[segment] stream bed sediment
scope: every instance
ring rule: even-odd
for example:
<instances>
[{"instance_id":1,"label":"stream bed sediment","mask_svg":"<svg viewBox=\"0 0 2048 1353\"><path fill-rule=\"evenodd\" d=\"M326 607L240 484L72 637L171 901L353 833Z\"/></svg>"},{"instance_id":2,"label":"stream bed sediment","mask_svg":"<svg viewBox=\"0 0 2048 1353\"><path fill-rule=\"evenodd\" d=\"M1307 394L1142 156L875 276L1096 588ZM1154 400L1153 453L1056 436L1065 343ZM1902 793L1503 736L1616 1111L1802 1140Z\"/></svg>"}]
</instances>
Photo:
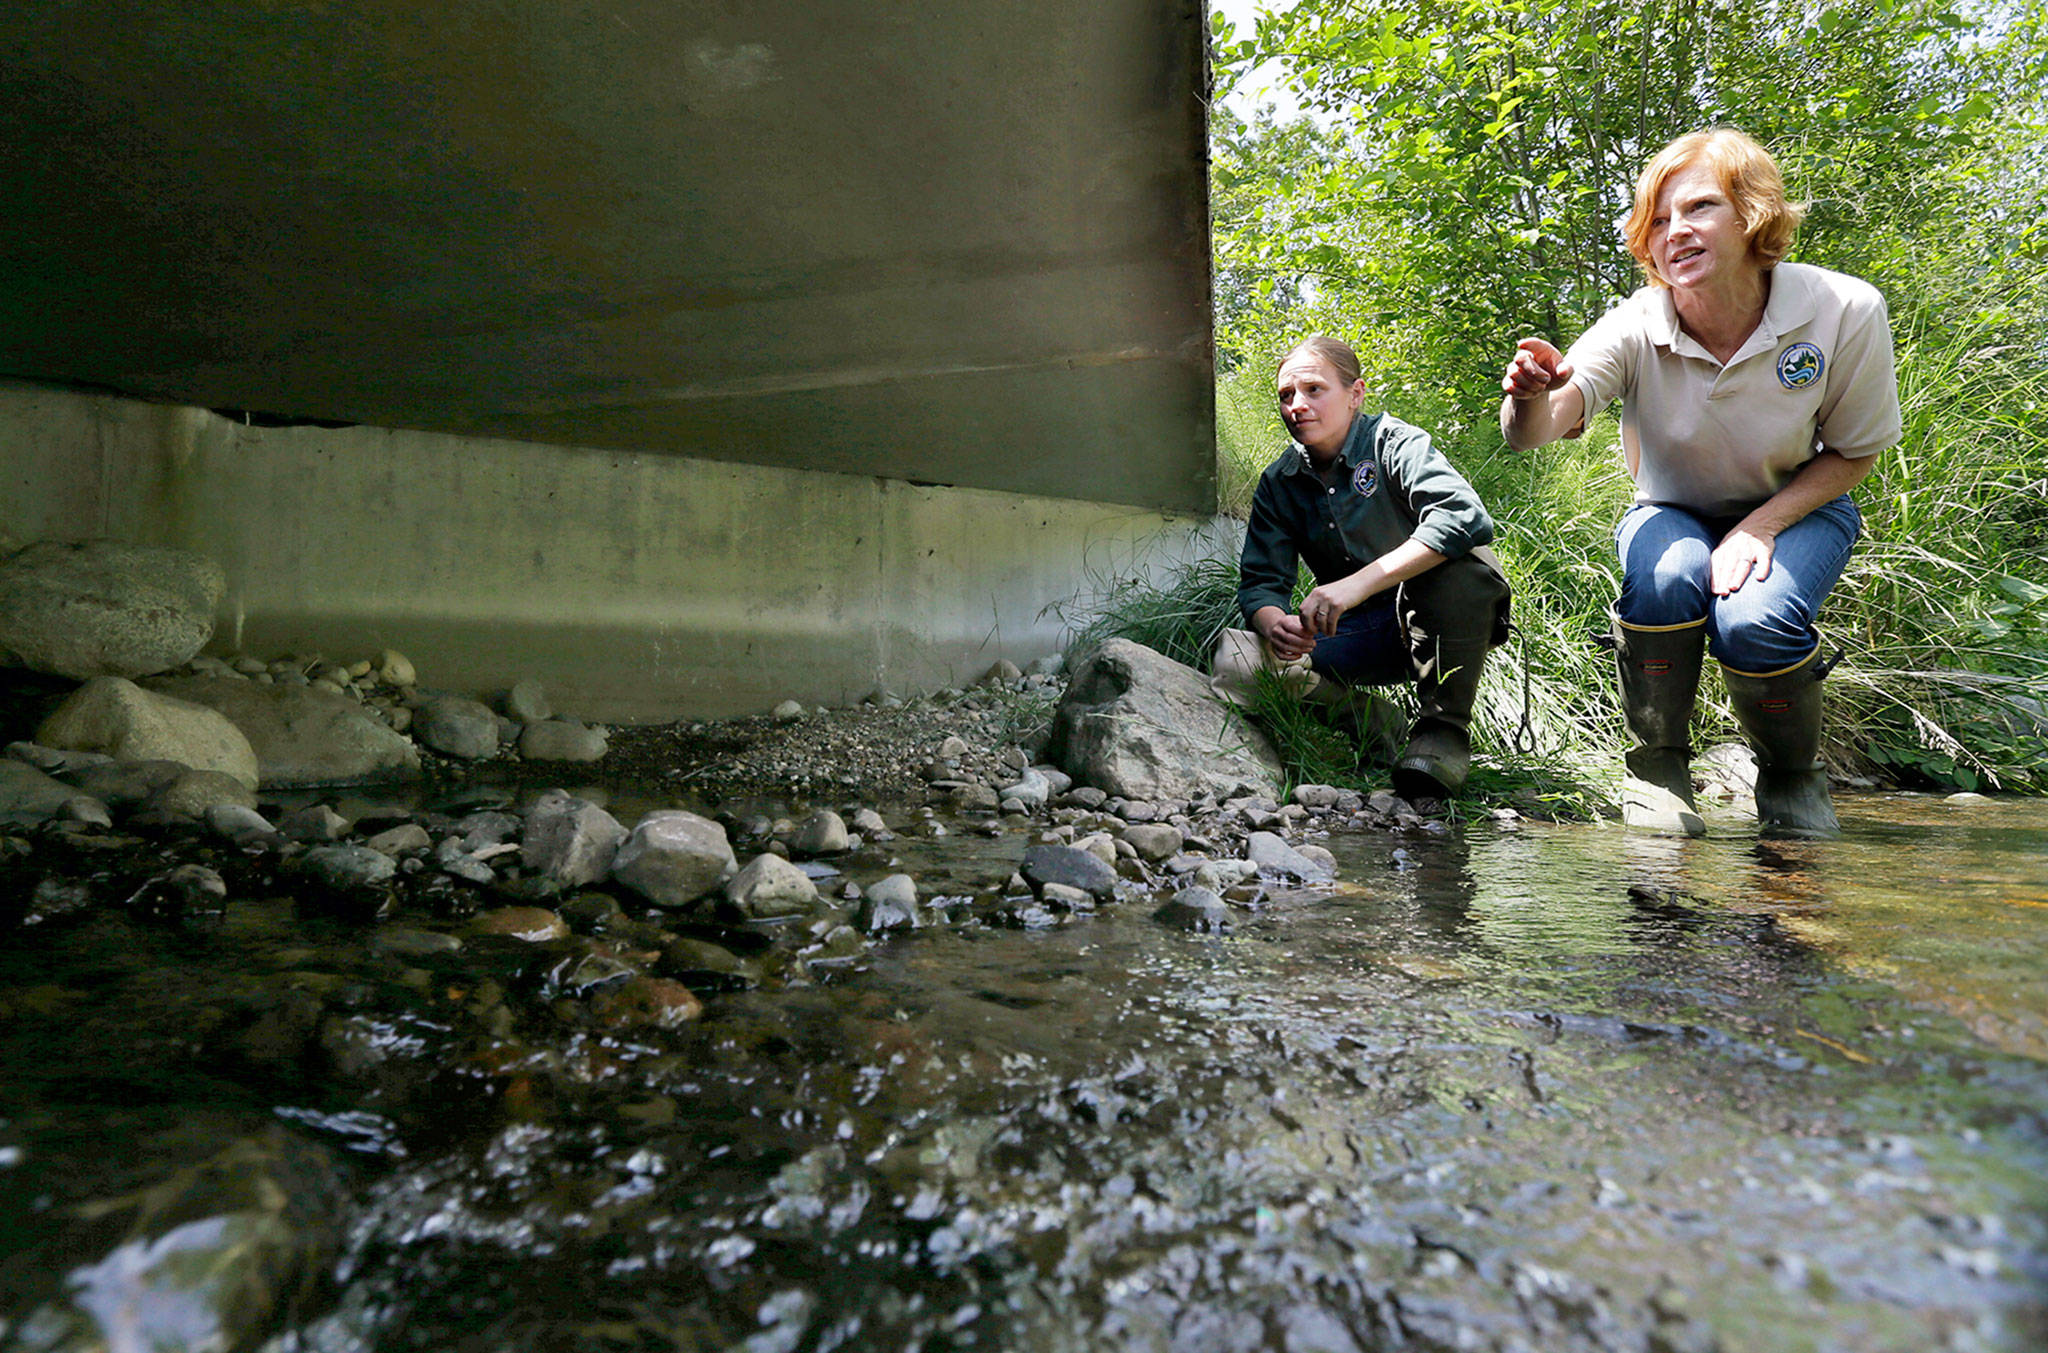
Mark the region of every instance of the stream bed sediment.
<instances>
[{"instance_id":1,"label":"stream bed sediment","mask_svg":"<svg viewBox=\"0 0 2048 1353\"><path fill-rule=\"evenodd\" d=\"M477 931L478 904L416 891L380 920L295 893L256 852L206 847L226 897L216 909L123 889L61 891L95 849L151 880L197 848L174 836L96 848L85 830L6 863L11 913L0 961L0 1348L91 1348L90 1329L151 1318L191 1348L354 1349L1215 1349L2024 1350L2048 1341L2048 807L1869 794L1843 801L1844 842L1769 847L1734 819L1695 842L1525 821L1289 823L1337 860L1336 881L1235 889L1225 934L1166 927L1149 888L1070 910L1003 904L1002 893L1051 820L875 803L896 833L835 863L849 881L901 869L917 879L928 923L853 945L587 895L549 900L568 932L534 939ZM701 1011L618 1002L619 966L677 975ZM516 806L534 789L440 786L439 821ZM799 815L808 805L781 786L730 815ZM614 786L614 802L676 798L674 783Z\"/></svg>"}]
</instances>

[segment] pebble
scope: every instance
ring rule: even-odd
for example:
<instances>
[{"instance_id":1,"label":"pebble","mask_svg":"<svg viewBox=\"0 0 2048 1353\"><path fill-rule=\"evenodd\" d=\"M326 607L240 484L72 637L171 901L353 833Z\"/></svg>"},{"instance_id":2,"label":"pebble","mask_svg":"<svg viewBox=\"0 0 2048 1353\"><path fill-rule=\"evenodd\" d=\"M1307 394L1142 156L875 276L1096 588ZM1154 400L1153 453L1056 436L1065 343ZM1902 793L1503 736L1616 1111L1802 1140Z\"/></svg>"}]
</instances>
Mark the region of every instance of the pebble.
<instances>
[{"instance_id":1,"label":"pebble","mask_svg":"<svg viewBox=\"0 0 2048 1353\"><path fill-rule=\"evenodd\" d=\"M608 739L603 732L573 721L551 719L527 724L519 735L520 756L530 761L551 761L584 764L601 760L608 750Z\"/></svg>"},{"instance_id":2,"label":"pebble","mask_svg":"<svg viewBox=\"0 0 2048 1353\"><path fill-rule=\"evenodd\" d=\"M1137 823L1126 827L1121 839L1130 846L1139 858L1156 863L1172 857L1182 849L1184 842L1183 833L1173 825L1160 823Z\"/></svg>"},{"instance_id":3,"label":"pebble","mask_svg":"<svg viewBox=\"0 0 2048 1353\"><path fill-rule=\"evenodd\" d=\"M238 844L243 844L273 840L277 835L275 826L252 808L232 803L217 803L203 809L203 819L209 829L222 838Z\"/></svg>"},{"instance_id":4,"label":"pebble","mask_svg":"<svg viewBox=\"0 0 2048 1353\"><path fill-rule=\"evenodd\" d=\"M1040 900L1050 907L1069 912L1094 910L1096 897L1086 889L1054 882L1046 882L1039 889Z\"/></svg>"},{"instance_id":5,"label":"pebble","mask_svg":"<svg viewBox=\"0 0 2048 1353\"><path fill-rule=\"evenodd\" d=\"M1039 844L1026 849L1021 867L1023 877L1040 889L1049 884L1057 884L1080 889L1103 901L1112 900L1117 876L1112 866L1089 852L1065 845Z\"/></svg>"},{"instance_id":6,"label":"pebble","mask_svg":"<svg viewBox=\"0 0 2048 1353\"><path fill-rule=\"evenodd\" d=\"M278 822L278 832L287 839L308 842L334 842L347 835L350 830L350 823L330 806L323 804L315 804L289 812Z\"/></svg>"},{"instance_id":7,"label":"pebble","mask_svg":"<svg viewBox=\"0 0 2048 1353\"><path fill-rule=\"evenodd\" d=\"M847 825L836 812L828 809L820 809L810 814L796 829L788 843L793 854L815 856L843 853L850 848Z\"/></svg>"},{"instance_id":8,"label":"pebble","mask_svg":"<svg viewBox=\"0 0 2048 1353\"><path fill-rule=\"evenodd\" d=\"M1311 859L1296 850L1274 833L1254 830L1249 836L1246 845L1246 857L1263 874L1279 876L1305 882L1326 880L1333 877L1334 870L1329 866Z\"/></svg>"},{"instance_id":9,"label":"pebble","mask_svg":"<svg viewBox=\"0 0 2048 1353\"><path fill-rule=\"evenodd\" d=\"M792 723L802 720L806 714L805 707L799 702L792 699L785 699L776 705L770 712L770 718L777 723Z\"/></svg>"},{"instance_id":10,"label":"pebble","mask_svg":"<svg viewBox=\"0 0 2048 1353\"><path fill-rule=\"evenodd\" d=\"M407 823L378 832L361 843L367 848L390 857L415 854L432 847L432 839L423 827L413 823Z\"/></svg>"},{"instance_id":11,"label":"pebble","mask_svg":"<svg viewBox=\"0 0 2048 1353\"><path fill-rule=\"evenodd\" d=\"M821 902L815 883L799 868L776 855L764 853L753 860L725 885L725 896L744 917L753 920L776 920L806 914L816 909Z\"/></svg>"}]
</instances>

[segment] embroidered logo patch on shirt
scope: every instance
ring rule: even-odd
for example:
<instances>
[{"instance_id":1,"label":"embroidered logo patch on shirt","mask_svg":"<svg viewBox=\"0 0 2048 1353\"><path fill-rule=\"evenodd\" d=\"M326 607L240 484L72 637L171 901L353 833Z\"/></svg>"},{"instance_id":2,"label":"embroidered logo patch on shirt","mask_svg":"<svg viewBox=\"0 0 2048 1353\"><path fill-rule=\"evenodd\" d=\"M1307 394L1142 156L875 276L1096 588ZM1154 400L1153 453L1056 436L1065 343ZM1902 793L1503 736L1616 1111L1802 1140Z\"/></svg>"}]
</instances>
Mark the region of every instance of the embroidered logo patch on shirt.
<instances>
[{"instance_id":1,"label":"embroidered logo patch on shirt","mask_svg":"<svg viewBox=\"0 0 2048 1353\"><path fill-rule=\"evenodd\" d=\"M1811 342L1798 342L1785 349L1778 359L1776 371L1781 384L1789 390L1799 390L1807 387L1820 379L1825 370L1826 360L1820 348Z\"/></svg>"},{"instance_id":2,"label":"embroidered logo patch on shirt","mask_svg":"<svg viewBox=\"0 0 2048 1353\"><path fill-rule=\"evenodd\" d=\"M1376 492L1378 481L1378 471L1376 463L1368 459L1358 467L1354 474L1352 482L1355 491L1362 496L1370 497Z\"/></svg>"}]
</instances>

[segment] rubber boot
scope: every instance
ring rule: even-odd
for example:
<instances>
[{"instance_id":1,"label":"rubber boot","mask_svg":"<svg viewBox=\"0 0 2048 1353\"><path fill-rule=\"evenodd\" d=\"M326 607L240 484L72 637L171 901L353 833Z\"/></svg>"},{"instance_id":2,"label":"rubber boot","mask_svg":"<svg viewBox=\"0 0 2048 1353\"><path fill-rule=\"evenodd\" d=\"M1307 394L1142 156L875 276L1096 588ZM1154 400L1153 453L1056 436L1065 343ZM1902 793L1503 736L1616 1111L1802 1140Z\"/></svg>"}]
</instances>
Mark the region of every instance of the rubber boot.
<instances>
[{"instance_id":1,"label":"rubber boot","mask_svg":"<svg viewBox=\"0 0 2048 1353\"><path fill-rule=\"evenodd\" d=\"M1706 828L1698 812L1691 783L1688 727L1696 696L1705 645L1705 620L1675 627L1632 627L1611 614L1624 716L1636 745L1624 755L1626 770L1622 792L1623 819L1628 828L1671 835L1701 836Z\"/></svg>"},{"instance_id":2,"label":"rubber boot","mask_svg":"<svg viewBox=\"0 0 2048 1353\"><path fill-rule=\"evenodd\" d=\"M1744 673L1723 665L1723 673L1734 712L1758 760L1755 794L1760 835L1784 838L1831 839L1841 835L1819 754L1822 714L1821 680L1826 670L1816 651L1793 668L1765 675Z\"/></svg>"},{"instance_id":3,"label":"rubber boot","mask_svg":"<svg viewBox=\"0 0 2048 1353\"><path fill-rule=\"evenodd\" d=\"M1403 582L1396 601L1417 685L1417 713L1391 775L1393 792L1410 802L1453 797L1463 788L1471 764L1470 724L1487 652L1504 638L1509 587L1495 555L1483 547Z\"/></svg>"},{"instance_id":4,"label":"rubber boot","mask_svg":"<svg viewBox=\"0 0 2048 1353\"><path fill-rule=\"evenodd\" d=\"M1470 723L1487 651L1486 646L1439 646L1417 681L1418 709L1407 742L1391 773L1393 792L1412 803L1423 799L1443 799L1455 796L1465 783L1470 765Z\"/></svg>"},{"instance_id":5,"label":"rubber boot","mask_svg":"<svg viewBox=\"0 0 2048 1353\"><path fill-rule=\"evenodd\" d=\"M1352 738L1357 748L1357 761L1360 766L1385 764L1393 760L1402 745L1400 715L1396 707L1369 687L1351 685L1325 678L1306 698L1305 703L1321 708L1329 723Z\"/></svg>"}]
</instances>

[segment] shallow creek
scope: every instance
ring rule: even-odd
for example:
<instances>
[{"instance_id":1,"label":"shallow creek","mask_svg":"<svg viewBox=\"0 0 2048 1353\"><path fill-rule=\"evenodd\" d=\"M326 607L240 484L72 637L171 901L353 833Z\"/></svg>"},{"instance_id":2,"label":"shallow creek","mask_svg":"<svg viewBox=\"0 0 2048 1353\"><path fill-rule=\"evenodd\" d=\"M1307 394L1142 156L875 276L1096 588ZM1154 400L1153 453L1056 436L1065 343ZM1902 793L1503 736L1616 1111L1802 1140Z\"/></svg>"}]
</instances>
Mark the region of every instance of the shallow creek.
<instances>
[{"instance_id":1,"label":"shallow creek","mask_svg":"<svg viewBox=\"0 0 2048 1353\"><path fill-rule=\"evenodd\" d=\"M222 924L202 930L106 910L0 940L0 1303L17 1314L0 1347L71 1347L24 1312L115 1291L119 1233L92 1239L93 1202L161 1184L242 1141L253 1165L212 1170L282 1181L317 1273L274 1260L270 1351L374 1349L1243 1349L2016 1350L2048 1347L2048 804L1870 795L1844 803L1847 842L1763 847L1731 821L1703 842L1648 841L1611 829L1475 822L1446 834L1334 834L1338 886L1269 893L1224 936L1180 934L1151 920L1149 898L1044 930L930 926L782 989L710 994L696 1024L621 1038L557 1019L541 998L482 1023L468 1016L484 983L521 990L512 943L404 959L371 949L366 928L274 900L231 903ZM928 895L999 885L1030 837L900 838L891 849ZM264 1057L263 1032L285 978L351 1018L314 1059ZM178 1348L214 1347L205 1316L186 1308Z\"/></svg>"}]
</instances>

